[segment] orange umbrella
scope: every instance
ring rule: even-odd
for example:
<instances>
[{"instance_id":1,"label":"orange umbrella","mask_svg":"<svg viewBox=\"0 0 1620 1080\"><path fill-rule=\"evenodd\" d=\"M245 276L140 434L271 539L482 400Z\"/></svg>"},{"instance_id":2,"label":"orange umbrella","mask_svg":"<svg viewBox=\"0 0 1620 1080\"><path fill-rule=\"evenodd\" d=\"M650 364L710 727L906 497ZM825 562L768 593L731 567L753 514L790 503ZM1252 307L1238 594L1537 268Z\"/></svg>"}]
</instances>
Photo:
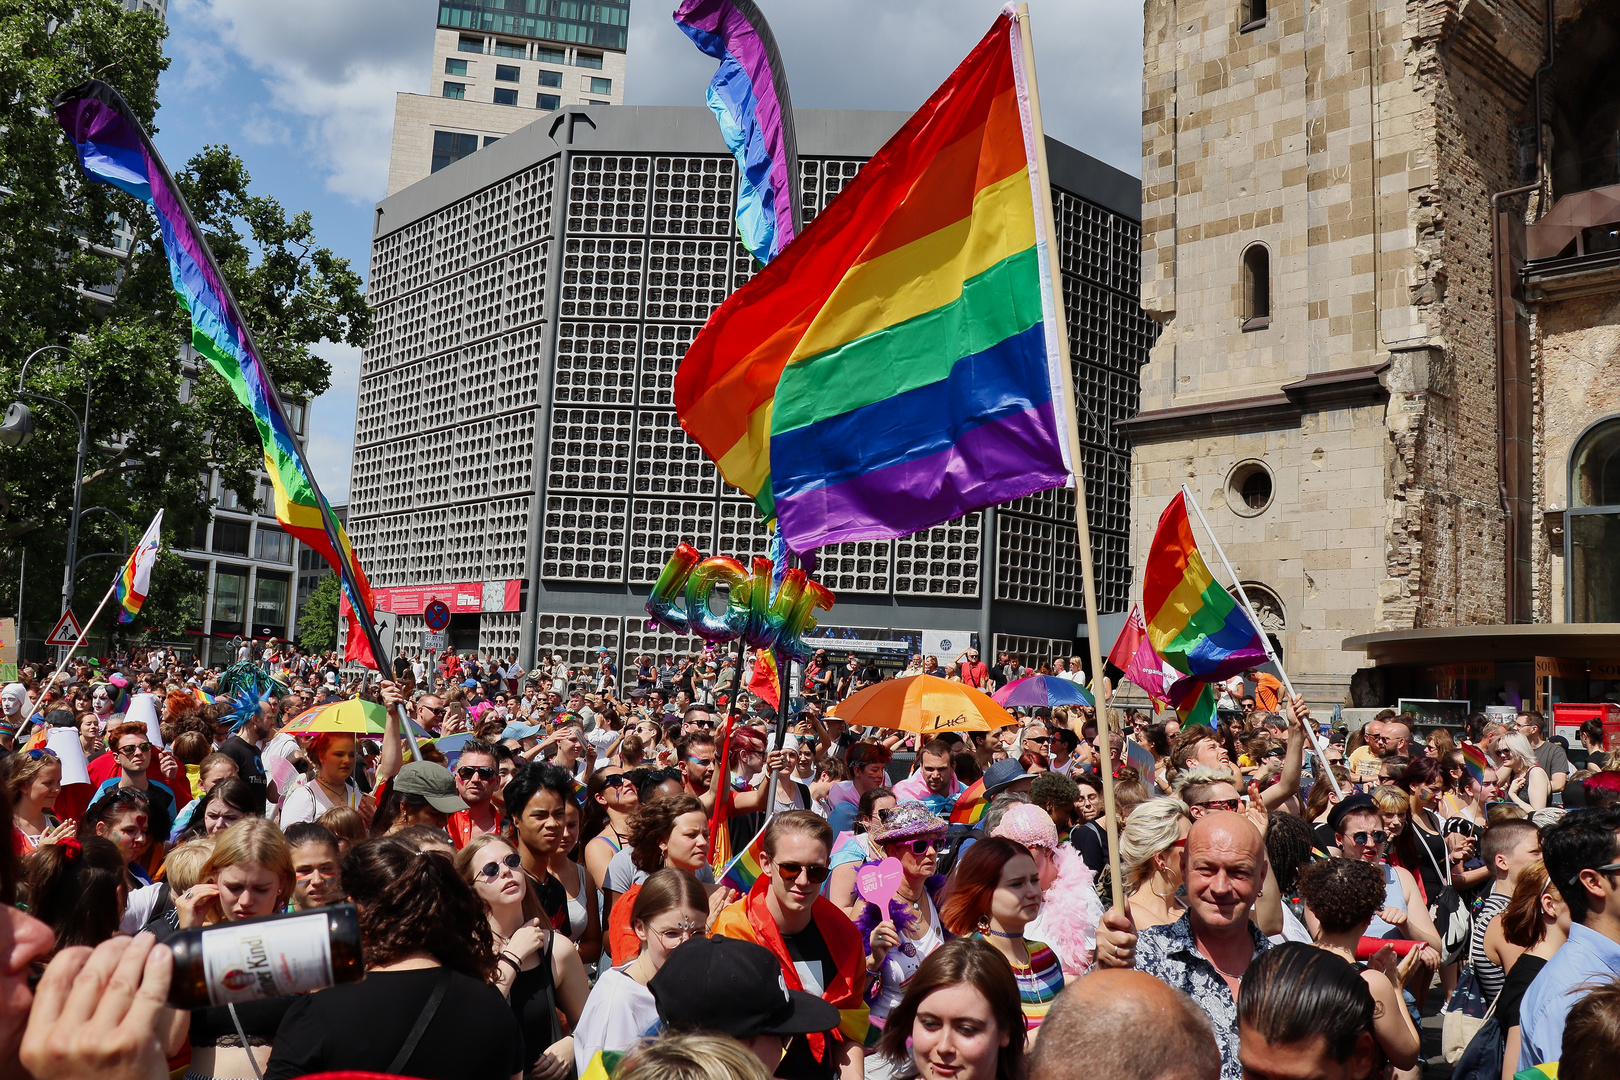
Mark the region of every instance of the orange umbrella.
<instances>
[{"instance_id":1,"label":"orange umbrella","mask_svg":"<svg viewBox=\"0 0 1620 1080\"><path fill-rule=\"evenodd\" d=\"M968 685L936 676L923 674L883 682L854 694L836 706L836 716L851 726L870 726L925 733L968 730L990 730L1017 723L1016 719L988 695Z\"/></svg>"}]
</instances>

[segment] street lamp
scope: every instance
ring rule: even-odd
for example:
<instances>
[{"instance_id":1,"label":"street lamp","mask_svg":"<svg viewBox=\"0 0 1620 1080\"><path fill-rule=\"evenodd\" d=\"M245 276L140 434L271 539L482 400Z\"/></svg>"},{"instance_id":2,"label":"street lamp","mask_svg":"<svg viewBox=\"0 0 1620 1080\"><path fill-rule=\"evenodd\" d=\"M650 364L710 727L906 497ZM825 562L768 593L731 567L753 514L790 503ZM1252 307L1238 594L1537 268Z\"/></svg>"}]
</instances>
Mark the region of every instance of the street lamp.
<instances>
[{"instance_id":1,"label":"street lamp","mask_svg":"<svg viewBox=\"0 0 1620 1080\"><path fill-rule=\"evenodd\" d=\"M79 435L71 514L65 556L62 611L68 611L74 592L74 575L84 469L88 442L87 420L91 399L89 368L83 357L66 346L47 346L35 350L24 361L19 375L16 393L18 397L55 404L65 410L74 418ZM78 361L85 373L85 406L82 414L61 400L24 390L24 383L29 364L41 354L52 351L64 353ZM23 401L16 401L9 406L0 425L0 443L15 447L26 445L34 431L31 412Z\"/></svg>"}]
</instances>

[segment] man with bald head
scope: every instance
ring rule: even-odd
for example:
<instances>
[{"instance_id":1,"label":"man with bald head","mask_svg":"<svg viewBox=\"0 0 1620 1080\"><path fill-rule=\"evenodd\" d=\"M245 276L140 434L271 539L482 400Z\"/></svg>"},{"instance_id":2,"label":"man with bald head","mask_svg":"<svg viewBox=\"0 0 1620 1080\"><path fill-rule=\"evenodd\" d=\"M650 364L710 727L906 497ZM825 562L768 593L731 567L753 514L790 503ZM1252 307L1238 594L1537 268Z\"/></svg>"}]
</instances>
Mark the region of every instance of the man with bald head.
<instances>
[{"instance_id":1,"label":"man with bald head","mask_svg":"<svg viewBox=\"0 0 1620 1080\"><path fill-rule=\"evenodd\" d=\"M1210 1022L1187 996L1144 972L1118 969L1100 969L1069 985L1049 1009L1031 1060L1029 1080L1218 1080L1223 1064ZM1131 1031L1151 1033L1151 1037L1121 1037Z\"/></svg>"},{"instance_id":2,"label":"man with bald head","mask_svg":"<svg viewBox=\"0 0 1620 1080\"><path fill-rule=\"evenodd\" d=\"M1106 967L1134 967L1187 994L1211 1021L1221 1058L1221 1080L1241 1080L1242 1068L1238 1055L1237 1000L1243 976L1255 956L1269 948L1269 941L1251 921L1250 912L1259 895L1267 870L1265 847L1259 831L1241 814L1219 810L1196 819L1181 854L1183 879L1186 883L1188 911L1175 923L1147 928L1137 936L1123 916L1110 912L1098 930L1098 959Z\"/></svg>"}]
</instances>

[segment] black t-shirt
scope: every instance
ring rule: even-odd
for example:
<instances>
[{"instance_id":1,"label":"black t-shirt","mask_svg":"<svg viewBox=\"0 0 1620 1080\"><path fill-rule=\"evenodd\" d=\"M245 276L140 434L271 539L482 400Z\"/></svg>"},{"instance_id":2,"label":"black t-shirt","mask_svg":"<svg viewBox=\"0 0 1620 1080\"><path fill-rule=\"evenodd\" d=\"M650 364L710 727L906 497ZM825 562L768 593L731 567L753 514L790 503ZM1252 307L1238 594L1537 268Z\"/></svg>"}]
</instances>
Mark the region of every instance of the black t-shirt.
<instances>
[{"instance_id":1,"label":"black t-shirt","mask_svg":"<svg viewBox=\"0 0 1620 1080\"><path fill-rule=\"evenodd\" d=\"M400 681L411 669L411 662L406 658L402 656L396 657L393 663L393 670L395 679Z\"/></svg>"},{"instance_id":2,"label":"black t-shirt","mask_svg":"<svg viewBox=\"0 0 1620 1080\"><path fill-rule=\"evenodd\" d=\"M556 935L554 931L536 967L519 971L514 979L509 996L511 1009L518 1022L524 1043L524 1062L531 1065L550 1046L562 1038L556 1007L552 968L552 956Z\"/></svg>"},{"instance_id":3,"label":"black t-shirt","mask_svg":"<svg viewBox=\"0 0 1620 1080\"><path fill-rule=\"evenodd\" d=\"M1496 1003L1495 1015L1503 1032L1520 1024L1520 1008L1523 996L1535 978L1547 964L1548 960L1525 953L1520 956L1506 975Z\"/></svg>"},{"instance_id":4,"label":"black t-shirt","mask_svg":"<svg viewBox=\"0 0 1620 1080\"><path fill-rule=\"evenodd\" d=\"M837 968L833 955L813 922L803 930L793 935L782 935L785 945L798 973L801 985L806 992L822 995L827 985L836 977ZM806 1039L795 1037L789 1043L781 1063L774 1074L781 1080L832 1080L837 1074L835 1051L836 1043L830 1040L825 1044L824 1060L817 1062Z\"/></svg>"},{"instance_id":5,"label":"black t-shirt","mask_svg":"<svg viewBox=\"0 0 1620 1080\"><path fill-rule=\"evenodd\" d=\"M262 798L267 794L267 777L263 767L260 751L239 736L232 734L220 745L219 751L237 763L240 778L255 788Z\"/></svg>"},{"instance_id":6,"label":"black t-shirt","mask_svg":"<svg viewBox=\"0 0 1620 1080\"><path fill-rule=\"evenodd\" d=\"M1313 823L1312 828L1316 846L1325 854L1332 848L1337 847L1337 838L1332 826L1325 822Z\"/></svg>"},{"instance_id":7,"label":"black t-shirt","mask_svg":"<svg viewBox=\"0 0 1620 1080\"><path fill-rule=\"evenodd\" d=\"M1080 854L1083 862L1095 873L1100 873L1107 864L1106 844L1104 826L1095 821L1077 826L1071 834L1070 843Z\"/></svg>"},{"instance_id":8,"label":"black t-shirt","mask_svg":"<svg viewBox=\"0 0 1620 1080\"><path fill-rule=\"evenodd\" d=\"M387 1072L420 1017L442 969L428 969L368 973L362 982L337 986L297 998L282 1021L266 1073L266 1080L291 1080L317 1072L343 1070ZM412 1054L397 1074L429 1080L504 1080L524 1071L524 1046L518 1023L507 1002L495 987L458 972L451 972L449 988Z\"/></svg>"}]
</instances>

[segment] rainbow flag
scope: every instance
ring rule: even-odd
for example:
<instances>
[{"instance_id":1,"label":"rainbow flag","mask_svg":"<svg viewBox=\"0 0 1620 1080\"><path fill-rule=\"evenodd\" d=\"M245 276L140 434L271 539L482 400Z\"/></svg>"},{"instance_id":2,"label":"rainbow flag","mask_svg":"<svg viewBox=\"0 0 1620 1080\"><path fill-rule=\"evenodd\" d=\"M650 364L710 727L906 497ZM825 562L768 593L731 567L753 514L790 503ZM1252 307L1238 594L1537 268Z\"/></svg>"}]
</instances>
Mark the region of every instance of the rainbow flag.
<instances>
[{"instance_id":1,"label":"rainbow flag","mask_svg":"<svg viewBox=\"0 0 1620 1080\"><path fill-rule=\"evenodd\" d=\"M1201 725L1214 730L1217 726L1216 698L1212 687L1207 683L1193 677L1187 677L1174 682L1169 689L1170 700L1180 719L1180 725L1183 730L1190 726Z\"/></svg>"},{"instance_id":2,"label":"rainbow flag","mask_svg":"<svg viewBox=\"0 0 1620 1080\"><path fill-rule=\"evenodd\" d=\"M704 52L721 62L706 92L707 103L717 118L722 137L738 163L741 178L735 215L742 243L762 266L772 260L799 232L799 219L794 193L799 170L793 114L784 67L769 25L753 0L685 0L672 15L677 26Z\"/></svg>"},{"instance_id":3,"label":"rainbow flag","mask_svg":"<svg viewBox=\"0 0 1620 1080\"><path fill-rule=\"evenodd\" d=\"M1005 11L959 67L792 245L718 309L688 350L676 375L675 402L684 428L716 462L728 482L755 497L768 518L774 513L790 548L802 552L830 543L898 537L983 507L1067 482L1065 378L1053 290L1054 273L1043 226L1049 180L1039 172L1039 129L1030 108L1019 22Z\"/></svg>"},{"instance_id":4,"label":"rainbow flag","mask_svg":"<svg viewBox=\"0 0 1620 1080\"><path fill-rule=\"evenodd\" d=\"M151 573L160 547L163 510L159 509L153 520L130 556L115 584L116 599L121 606L118 616L118 623L129 623L140 610L149 590Z\"/></svg>"},{"instance_id":5,"label":"rainbow flag","mask_svg":"<svg viewBox=\"0 0 1620 1080\"><path fill-rule=\"evenodd\" d=\"M747 896L755 883L763 873L760 860L763 853L763 840L766 826L762 827L744 850L736 855L720 874L715 875L719 884L736 890L741 896Z\"/></svg>"},{"instance_id":6,"label":"rainbow flag","mask_svg":"<svg viewBox=\"0 0 1620 1080\"><path fill-rule=\"evenodd\" d=\"M159 224L174 288L192 320L192 345L231 386L239 402L252 413L263 445L265 470L274 489L275 516L290 534L322 555L338 574L347 600L368 615L374 608L371 588L344 529L321 494L285 416L279 396L255 346L250 329L169 170L118 91L98 80L91 80L58 96L53 102L59 122L74 143L83 172L93 182L112 184L150 206Z\"/></svg>"},{"instance_id":7,"label":"rainbow flag","mask_svg":"<svg viewBox=\"0 0 1620 1080\"><path fill-rule=\"evenodd\" d=\"M1204 683L1224 680L1267 661L1264 645L1248 612L1223 588L1218 585L1200 555L1194 539L1183 494L1178 491L1162 514L1148 554L1144 576L1142 606L1149 639L1156 653L1176 669ZM1180 699L1171 693L1179 711Z\"/></svg>"},{"instance_id":8,"label":"rainbow flag","mask_svg":"<svg viewBox=\"0 0 1620 1080\"><path fill-rule=\"evenodd\" d=\"M957 797L948 819L951 824L961 824L976 826L982 818L988 806L988 801L985 796L985 785L982 777L963 790Z\"/></svg>"},{"instance_id":9,"label":"rainbow flag","mask_svg":"<svg viewBox=\"0 0 1620 1080\"><path fill-rule=\"evenodd\" d=\"M1479 747L1465 743L1460 748L1465 769L1475 782L1484 785L1487 770L1495 771L1485 753Z\"/></svg>"}]
</instances>

